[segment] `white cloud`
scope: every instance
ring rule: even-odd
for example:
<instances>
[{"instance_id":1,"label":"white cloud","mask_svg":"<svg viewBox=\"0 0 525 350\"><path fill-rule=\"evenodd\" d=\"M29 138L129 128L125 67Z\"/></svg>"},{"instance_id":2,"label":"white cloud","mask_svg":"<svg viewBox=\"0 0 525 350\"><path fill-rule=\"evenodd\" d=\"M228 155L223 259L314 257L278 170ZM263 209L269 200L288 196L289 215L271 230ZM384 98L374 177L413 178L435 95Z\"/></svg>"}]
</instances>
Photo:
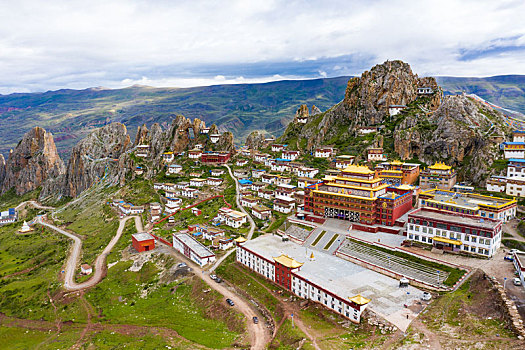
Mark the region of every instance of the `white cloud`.
<instances>
[{"instance_id":1,"label":"white cloud","mask_svg":"<svg viewBox=\"0 0 525 350\"><path fill-rule=\"evenodd\" d=\"M146 81L151 83L210 84L274 79L273 75L310 77L339 74L355 74L387 59L402 59L410 63L415 71L421 74L464 75L525 74L525 33L525 3L521 1L473 1L433 0L416 2L407 0L348 0L315 2L306 0L238 1L153 1L101 0L79 1L53 0L46 1L30 0L6 1L0 3L0 92L50 89L64 87L119 86L125 82ZM298 74L294 71L293 65L312 61L320 64ZM336 61L344 57L361 57L354 64ZM330 69L323 66L323 60L330 60ZM225 66L229 67L227 73L220 70ZM247 72L242 67L251 67Z\"/></svg>"}]
</instances>

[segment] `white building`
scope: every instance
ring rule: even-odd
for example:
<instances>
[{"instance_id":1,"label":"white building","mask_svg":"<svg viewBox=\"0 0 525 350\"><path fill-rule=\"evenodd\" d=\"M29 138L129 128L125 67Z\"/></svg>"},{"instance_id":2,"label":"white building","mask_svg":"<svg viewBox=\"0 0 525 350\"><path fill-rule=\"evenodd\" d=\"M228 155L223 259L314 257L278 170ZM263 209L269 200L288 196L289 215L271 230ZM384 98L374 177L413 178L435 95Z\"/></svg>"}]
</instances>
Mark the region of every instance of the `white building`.
<instances>
[{"instance_id":1,"label":"white building","mask_svg":"<svg viewBox=\"0 0 525 350\"><path fill-rule=\"evenodd\" d=\"M296 190L296 186L288 184L282 184L278 185L275 191L275 197L278 198L284 198L289 199L293 198L293 196Z\"/></svg>"},{"instance_id":2,"label":"white building","mask_svg":"<svg viewBox=\"0 0 525 350\"><path fill-rule=\"evenodd\" d=\"M210 186L220 186L223 182L224 180L222 178L218 178L210 177L208 178L207 179L207 184Z\"/></svg>"},{"instance_id":3,"label":"white building","mask_svg":"<svg viewBox=\"0 0 525 350\"><path fill-rule=\"evenodd\" d=\"M487 180L486 185L486 187L487 191L503 193L506 192L507 181L507 177L503 176L492 176Z\"/></svg>"},{"instance_id":4,"label":"white building","mask_svg":"<svg viewBox=\"0 0 525 350\"><path fill-rule=\"evenodd\" d=\"M502 145L504 149L504 155L505 159L524 159L525 157L525 142L503 142Z\"/></svg>"},{"instance_id":5,"label":"white building","mask_svg":"<svg viewBox=\"0 0 525 350\"><path fill-rule=\"evenodd\" d=\"M314 178L319 172L319 170L314 168L300 167L297 172L297 176L300 177Z\"/></svg>"},{"instance_id":6,"label":"white building","mask_svg":"<svg viewBox=\"0 0 525 350\"><path fill-rule=\"evenodd\" d=\"M203 187L206 183L207 185L207 180L205 179L197 178L194 178L190 179L190 186L195 187Z\"/></svg>"},{"instance_id":7,"label":"white building","mask_svg":"<svg viewBox=\"0 0 525 350\"><path fill-rule=\"evenodd\" d=\"M333 148L329 147L324 147L322 148L318 148L315 150L315 154L314 154L316 158L330 158L333 154L334 153Z\"/></svg>"},{"instance_id":8,"label":"white building","mask_svg":"<svg viewBox=\"0 0 525 350\"><path fill-rule=\"evenodd\" d=\"M137 147L136 145L135 155L138 157L144 158L148 157L150 146L148 145L138 145Z\"/></svg>"},{"instance_id":9,"label":"white building","mask_svg":"<svg viewBox=\"0 0 525 350\"><path fill-rule=\"evenodd\" d=\"M254 161L260 163L264 163L270 158L268 154L258 153L257 152L254 156Z\"/></svg>"},{"instance_id":10,"label":"white building","mask_svg":"<svg viewBox=\"0 0 525 350\"><path fill-rule=\"evenodd\" d=\"M271 147L272 152L279 152L284 150L287 146L288 145L278 144L273 144Z\"/></svg>"},{"instance_id":11,"label":"white building","mask_svg":"<svg viewBox=\"0 0 525 350\"><path fill-rule=\"evenodd\" d=\"M213 262L216 260L215 255L207 248L199 242L187 234L183 233L173 234L173 247L178 251L196 263L201 267Z\"/></svg>"},{"instance_id":12,"label":"white building","mask_svg":"<svg viewBox=\"0 0 525 350\"><path fill-rule=\"evenodd\" d=\"M197 189L191 188L186 188L181 190L181 196L187 198L198 198L199 191Z\"/></svg>"},{"instance_id":13,"label":"white building","mask_svg":"<svg viewBox=\"0 0 525 350\"><path fill-rule=\"evenodd\" d=\"M385 161L386 159L386 157L383 152L383 148L369 148L367 151L368 157L368 161Z\"/></svg>"},{"instance_id":14,"label":"white building","mask_svg":"<svg viewBox=\"0 0 525 350\"><path fill-rule=\"evenodd\" d=\"M377 127L373 126L364 126L359 128L359 133L363 135L364 135L377 132Z\"/></svg>"},{"instance_id":15,"label":"white building","mask_svg":"<svg viewBox=\"0 0 525 350\"><path fill-rule=\"evenodd\" d=\"M288 214L292 212L294 210L295 206L295 200L290 198L284 197L280 197L282 198L276 198L274 201L273 206L273 210L274 210L281 213Z\"/></svg>"},{"instance_id":16,"label":"white building","mask_svg":"<svg viewBox=\"0 0 525 350\"><path fill-rule=\"evenodd\" d=\"M281 154L281 158L284 159L292 161L296 160L300 155L300 152L298 151L283 151Z\"/></svg>"},{"instance_id":17,"label":"white building","mask_svg":"<svg viewBox=\"0 0 525 350\"><path fill-rule=\"evenodd\" d=\"M216 176L221 176L226 172L222 169L212 169L210 172L211 176L218 177Z\"/></svg>"},{"instance_id":18,"label":"white building","mask_svg":"<svg viewBox=\"0 0 525 350\"><path fill-rule=\"evenodd\" d=\"M221 135L219 134L209 134L209 138L212 143L217 143L219 140Z\"/></svg>"},{"instance_id":19,"label":"white building","mask_svg":"<svg viewBox=\"0 0 525 350\"><path fill-rule=\"evenodd\" d=\"M434 91L433 90L431 87L418 87L417 89L417 93L420 95L426 95L433 94Z\"/></svg>"},{"instance_id":20,"label":"white building","mask_svg":"<svg viewBox=\"0 0 525 350\"><path fill-rule=\"evenodd\" d=\"M269 189L261 189L257 192L258 196L259 197L267 200L271 200L274 196L274 191Z\"/></svg>"},{"instance_id":21,"label":"white building","mask_svg":"<svg viewBox=\"0 0 525 350\"><path fill-rule=\"evenodd\" d=\"M242 198L241 198L240 202L243 207L253 208L255 206L259 203L259 199L255 197L251 196L246 196Z\"/></svg>"},{"instance_id":22,"label":"white building","mask_svg":"<svg viewBox=\"0 0 525 350\"><path fill-rule=\"evenodd\" d=\"M236 166L244 166L248 164L248 160L244 159L239 159L238 161L237 159Z\"/></svg>"},{"instance_id":23,"label":"white building","mask_svg":"<svg viewBox=\"0 0 525 350\"><path fill-rule=\"evenodd\" d=\"M171 163L174 159L174 153L172 152L164 152L163 154L163 158L164 162L169 163Z\"/></svg>"},{"instance_id":24,"label":"white building","mask_svg":"<svg viewBox=\"0 0 525 350\"><path fill-rule=\"evenodd\" d=\"M252 207L252 211L251 211L253 216L261 220L265 220L269 218L271 218L271 209L265 206L261 205L257 205Z\"/></svg>"},{"instance_id":25,"label":"white building","mask_svg":"<svg viewBox=\"0 0 525 350\"><path fill-rule=\"evenodd\" d=\"M507 173L506 194L513 196L525 197L525 159L510 159L507 168Z\"/></svg>"},{"instance_id":26,"label":"white building","mask_svg":"<svg viewBox=\"0 0 525 350\"><path fill-rule=\"evenodd\" d=\"M182 165L172 164L167 167L167 173L170 174L177 174L181 173L182 169Z\"/></svg>"},{"instance_id":27,"label":"white building","mask_svg":"<svg viewBox=\"0 0 525 350\"><path fill-rule=\"evenodd\" d=\"M447 212L429 208L420 208L408 214L407 235L408 239L427 244L446 251L462 252L492 257L500 246L502 233L502 221L488 218L481 219L477 216Z\"/></svg>"},{"instance_id":28,"label":"white building","mask_svg":"<svg viewBox=\"0 0 525 350\"><path fill-rule=\"evenodd\" d=\"M390 105L389 108L389 115L392 116L398 115L402 110L406 108L406 106L404 105Z\"/></svg>"},{"instance_id":29,"label":"white building","mask_svg":"<svg viewBox=\"0 0 525 350\"><path fill-rule=\"evenodd\" d=\"M290 170L290 166L284 162L281 162L273 161L270 166L271 170L271 171L283 173L284 172L289 172Z\"/></svg>"},{"instance_id":30,"label":"white building","mask_svg":"<svg viewBox=\"0 0 525 350\"><path fill-rule=\"evenodd\" d=\"M241 212L230 209L230 208L220 208L218 214L218 218L221 223L224 223L229 226L234 228L238 228L242 226L243 224L247 222L247 215Z\"/></svg>"},{"instance_id":31,"label":"white building","mask_svg":"<svg viewBox=\"0 0 525 350\"><path fill-rule=\"evenodd\" d=\"M261 178L262 175L266 173L266 170L264 169L252 169L252 177L255 178Z\"/></svg>"},{"instance_id":32,"label":"white building","mask_svg":"<svg viewBox=\"0 0 525 350\"><path fill-rule=\"evenodd\" d=\"M188 151L188 158L193 159L200 159L202 155L202 151L197 149L192 150Z\"/></svg>"}]
</instances>

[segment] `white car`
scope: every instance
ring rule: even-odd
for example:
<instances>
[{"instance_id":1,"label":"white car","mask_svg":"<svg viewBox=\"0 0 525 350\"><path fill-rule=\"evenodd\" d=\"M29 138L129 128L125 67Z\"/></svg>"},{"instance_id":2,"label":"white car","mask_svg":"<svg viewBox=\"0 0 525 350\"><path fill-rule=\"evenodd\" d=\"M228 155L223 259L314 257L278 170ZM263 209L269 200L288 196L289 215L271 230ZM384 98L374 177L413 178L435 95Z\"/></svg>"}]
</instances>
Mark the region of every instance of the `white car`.
<instances>
[{"instance_id":1,"label":"white car","mask_svg":"<svg viewBox=\"0 0 525 350\"><path fill-rule=\"evenodd\" d=\"M513 279L513 284L517 286L523 285L522 284L520 278L517 277Z\"/></svg>"},{"instance_id":2,"label":"white car","mask_svg":"<svg viewBox=\"0 0 525 350\"><path fill-rule=\"evenodd\" d=\"M432 296L429 292L423 292L423 294L421 298L422 300L427 301L431 300Z\"/></svg>"}]
</instances>

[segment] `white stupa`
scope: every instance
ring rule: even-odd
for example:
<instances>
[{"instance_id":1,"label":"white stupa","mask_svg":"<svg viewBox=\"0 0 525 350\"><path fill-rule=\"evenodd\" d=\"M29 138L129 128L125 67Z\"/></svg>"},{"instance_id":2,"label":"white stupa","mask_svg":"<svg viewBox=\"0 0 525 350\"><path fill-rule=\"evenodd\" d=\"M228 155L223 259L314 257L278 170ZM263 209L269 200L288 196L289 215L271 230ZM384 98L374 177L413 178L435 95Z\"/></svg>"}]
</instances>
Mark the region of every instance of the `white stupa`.
<instances>
[{"instance_id":1,"label":"white stupa","mask_svg":"<svg viewBox=\"0 0 525 350\"><path fill-rule=\"evenodd\" d=\"M22 227L19 231L19 233L25 233L33 231L33 229L28 225L26 221L25 220Z\"/></svg>"}]
</instances>

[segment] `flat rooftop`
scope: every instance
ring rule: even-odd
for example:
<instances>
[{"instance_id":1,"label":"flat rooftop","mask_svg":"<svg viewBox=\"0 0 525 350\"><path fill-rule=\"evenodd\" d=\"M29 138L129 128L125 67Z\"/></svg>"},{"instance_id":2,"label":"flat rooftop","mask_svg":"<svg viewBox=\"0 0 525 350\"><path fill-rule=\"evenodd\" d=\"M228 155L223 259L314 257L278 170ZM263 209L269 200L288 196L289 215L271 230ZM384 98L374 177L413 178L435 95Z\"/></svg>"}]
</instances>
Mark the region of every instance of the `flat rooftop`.
<instances>
[{"instance_id":1,"label":"flat rooftop","mask_svg":"<svg viewBox=\"0 0 525 350\"><path fill-rule=\"evenodd\" d=\"M461 193L449 191L439 190L429 190L422 193L423 195L427 194L434 195L433 200L445 204L449 204L458 206L462 206L471 209L476 209L480 206L478 205L499 206L507 204L516 200L497 197L487 196L474 193Z\"/></svg>"},{"instance_id":2,"label":"flat rooftop","mask_svg":"<svg viewBox=\"0 0 525 350\"><path fill-rule=\"evenodd\" d=\"M141 241L151 240L155 238L152 235L147 232L142 232L140 233L132 234L132 237L136 240L140 242Z\"/></svg>"},{"instance_id":3,"label":"flat rooftop","mask_svg":"<svg viewBox=\"0 0 525 350\"><path fill-rule=\"evenodd\" d=\"M487 229L494 229L499 223L499 221L492 221L486 218L455 215L451 213L443 213L432 210L425 210L423 207L420 211L416 210L415 212L409 213L409 216L414 215L420 216L425 218L444 221L451 222L459 224L464 225L479 227Z\"/></svg>"},{"instance_id":4,"label":"flat rooftop","mask_svg":"<svg viewBox=\"0 0 525 350\"><path fill-rule=\"evenodd\" d=\"M399 327L406 329L404 324L399 324L398 320L401 313L406 311L404 304L419 300L422 294L420 290L411 286L404 288L399 288L399 281L332 255L308 248L289 241L283 242L280 236L265 235L244 243L243 246L271 261L282 254L286 254L304 265L295 273L300 276L343 298L350 298L358 294L371 299L369 306L372 310ZM312 253L316 256L313 262L309 258Z\"/></svg>"},{"instance_id":5,"label":"flat rooftop","mask_svg":"<svg viewBox=\"0 0 525 350\"><path fill-rule=\"evenodd\" d=\"M181 234L174 234L173 236L180 240L182 242L191 249L194 253L200 257L214 256L214 253L210 251L210 250L187 234L183 233L179 233Z\"/></svg>"}]
</instances>

